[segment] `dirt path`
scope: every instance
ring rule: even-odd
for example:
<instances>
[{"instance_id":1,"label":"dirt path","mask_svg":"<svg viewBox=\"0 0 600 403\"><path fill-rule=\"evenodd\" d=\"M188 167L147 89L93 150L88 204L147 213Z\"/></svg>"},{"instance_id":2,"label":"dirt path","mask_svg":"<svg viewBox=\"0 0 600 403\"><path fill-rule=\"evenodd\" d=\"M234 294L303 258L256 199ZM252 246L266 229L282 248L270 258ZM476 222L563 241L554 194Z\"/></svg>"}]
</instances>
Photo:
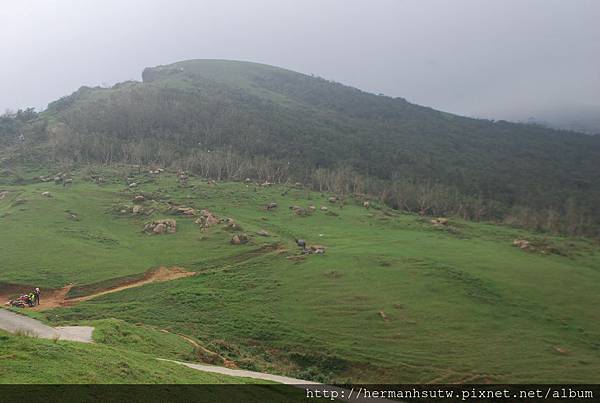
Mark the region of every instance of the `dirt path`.
<instances>
[{"instance_id":1,"label":"dirt path","mask_svg":"<svg viewBox=\"0 0 600 403\"><path fill-rule=\"evenodd\" d=\"M281 253L283 250L281 244L276 243L264 245L259 248L225 259L219 259L203 268L197 272L192 272L178 266L167 267L162 266L157 269L148 271L144 276L138 279L125 281L119 285L91 292L88 294L80 297L68 298L69 293L74 285L68 285L59 289L48 289L42 290L41 301L41 305L31 308L26 308L36 311L42 311L48 309L65 306L69 306L104 295L125 290L130 288L139 287L151 283L168 281L193 276L199 274L206 274L227 269L234 265L240 264L256 257L275 252ZM17 284L0 283L0 302L6 301L19 295L34 289L36 286Z\"/></svg>"},{"instance_id":2,"label":"dirt path","mask_svg":"<svg viewBox=\"0 0 600 403\"><path fill-rule=\"evenodd\" d=\"M53 290L46 292L44 291L40 298L41 304L32 308L27 308L37 311L53 308L61 306L65 300L68 293L72 287L72 285L68 285L60 289Z\"/></svg>"},{"instance_id":3,"label":"dirt path","mask_svg":"<svg viewBox=\"0 0 600 403\"><path fill-rule=\"evenodd\" d=\"M193 276L197 274L196 272L190 272L180 267L171 267L169 268L163 267L158 268L158 269L151 271L141 279L94 293L81 297L67 299L65 293L65 298L60 302L62 306L68 306L80 302L85 301L104 295L121 291L128 289L142 286L148 284L158 282L163 282Z\"/></svg>"},{"instance_id":4,"label":"dirt path","mask_svg":"<svg viewBox=\"0 0 600 403\"><path fill-rule=\"evenodd\" d=\"M85 301L104 295L125 290L131 288L139 287L151 283L168 281L193 276L197 274L196 272L190 272L180 267L162 267L150 271L140 279L123 283L120 285L97 291L85 296L73 298L68 298L68 293L74 285L68 285L59 289L43 289L40 300L41 304L32 308L25 308L35 311L41 311L63 306L70 306L80 302ZM20 285L12 284L3 286L5 287L0 291L0 301L8 301L9 299L33 289L34 287L27 285Z\"/></svg>"},{"instance_id":5,"label":"dirt path","mask_svg":"<svg viewBox=\"0 0 600 403\"><path fill-rule=\"evenodd\" d=\"M0 328L11 333L22 334L27 336L31 336L48 339L55 339L75 341L87 343L92 343L92 337L93 327L85 326L51 327L31 318L8 311L4 309L0 309Z\"/></svg>"}]
</instances>

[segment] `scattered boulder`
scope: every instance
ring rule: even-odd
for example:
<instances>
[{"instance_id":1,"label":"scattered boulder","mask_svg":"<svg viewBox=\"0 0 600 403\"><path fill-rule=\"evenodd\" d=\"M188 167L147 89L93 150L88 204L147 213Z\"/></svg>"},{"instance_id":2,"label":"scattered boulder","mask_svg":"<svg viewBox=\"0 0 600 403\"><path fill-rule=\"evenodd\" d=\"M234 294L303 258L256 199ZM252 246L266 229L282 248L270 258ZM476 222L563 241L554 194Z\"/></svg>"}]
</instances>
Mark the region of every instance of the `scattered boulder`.
<instances>
[{"instance_id":1,"label":"scattered boulder","mask_svg":"<svg viewBox=\"0 0 600 403\"><path fill-rule=\"evenodd\" d=\"M555 351L560 354L564 355L568 355L569 354L569 350L563 347L558 346L554 346L554 351Z\"/></svg>"},{"instance_id":2,"label":"scattered boulder","mask_svg":"<svg viewBox=\"0 0 600 403\"><path fill-rule=\"evenodd\" d=\"M177 174L178 180L180 184L186 184L188 179L189 179L189 176L187 172L183 170L178 170Z\"/></svg>"},{"instance_id":3,"label":"scattered boulder","mask_svg":"<svg viewBox=\"0 0 600 403\"><path fill-rule=\"evenodd\" d=\"M77 214L67 210L68 211L65 211L67 215L67 219L68 218L75 221L80 221L79 216Z\"/></svg>"},{"instance_id":4,"label":"scattered boulder","mask_svg":"<svg viewBox=\"0 0 600 403\"><path fill-rule=\"evenodd\" d=\"M306 243L305 240L301 239L296 239L295 241L297 245L303 249L306 247Z\"/></svg>"},{"instance_id":5,"label":"scattered boulder","mask_svg":"<svg viewBox=\"0 0 600 403\"><path fill-rule=\"evenodd\" d=\"M324 206L323 206L319 208L321 209L319 210L324 211L328 211L328 207Z\"/></svg>"},{"instance_id":6,"label":"scattered boulder","mask_svg":"<svg viewBox=\"0 0 600 403\"><path fill-rule=\"evenodd\" d=\"M264 210L269 211L276 209L278 205L276 202L271 202L266 205L265 204Z\"/></svg>"},{"instance_id":7,"label":"scattered boulder","mask_svg":"<svg viewBox=\"0 0 600 403\"><path fill-rule=\"evenodd\" d=\"M300 216L304 216L309 215L312 211L299 206L293 205L295 206L290 206L289 209L293 211L294 214Z\"/></svg>"},{"instance_id":8,"label":"scattered boulder","mask_svg":"<svg viewBox=\"0 0 600 403\"><path fill-rule=\"evenodd\" d=\"M188 217L197 215L197 210L193 208L189 207L175 207L171 209L171 213L178 215L189 216Z\"/></svg>"},{"instance_id":9,"label":"scattered boulder","mask_svg":"<svg viewBox=\"0 0 600 403\"><path fill-rule=\"evenodd\" d=\"M264 182L260 185L264 187L269 187L273 185L274 183L267 181Z\"/></svg>"},{"instance_id":10,"label":"scattered boulder","mask_svg":"<svg viewBox=\"0 0 600 403\"><path fill-rule=\"evenodd\" d=\"M226 225L225 224L225 228L226 230L235 231L240 231L243 229L242 228L234 219L230 218L226 218L224 221Z\"/></svg>"},{"instance_id":11,"label":"scattered boulder","mask_svg":"<svg viewBox=\"0 0 600 403\"><path fill-rule=\"evenodd\" d=\"M231 239L230 243L233 245L238 245L245 244L249 242L249 237L245 234L235 234Z\"/></svg>"},{"instance_id":12,"label":"scattered boulder","mask_svg":"<svg viewBox=\"0 0 600 403\"><path fill-rule=\"evenodd\" d=\"M513 241L513 246L517 247L525 251L538 253L546 255L550 254L554 255L565 256L569 256L571 253L571 249L570 249L573 245L568 246L564 244L560 244L554 243L546 238L536 239L531 240L521 239L517 239Z\"/></svg>"},{"instance_id":13,"label":"scattered boulder","mask_svg":"<svg viewBox=\"0 0 600 403\"><path fill-rule=\"evenodd\" d=\"M172 219L163 219L161 220L157 220L147 223L144 227L144 232L151 234L157 234L155 235L164 234L171 234L176 232L176 221Z\"/></svg>"},{"instance_id":14,"label":"scattered boulder","mask_svg":"<svg viewBox=\"0 0 600 403\"><path fill-rule=\"evenodd\" d=\"M322 245L311 245L310 248L311 253L318 254L324 254L326 250L326 247Z\"/></svg>"},{"instance_id":15,"label":"scattered boulder","mask_svg":"<svg viewBox=\"0 0 600 403\"><path fill-rule=\"evenodd\" d=\"M328 201L331 203L335 203L337 202L337 198L336 196L332 196L328 198Z\"/></svg>"},{"instance_id":16,"label":"scattered boulder","mask_svg":"<svg viewBox=\"0 0 600 403\"><path fill-rule=\"evenodd\" d=\"M308 208L309 211L314 212L316 209L317 208L313 205L309 205Z\"/></svg>"},{"instance_id":17,"label":"scattered boulder","mask_svg":"<svg viewBox=\"0 0 600 403\"><path fill-rule=\"evenodd\" d=\"M450 221L446 218L435 218L437 219L433 219L430 221L433 225L440 226L444 226L448 224L449 222Z\"/></svg>"},{"instance_id":18,"label":"scattered boulder","mask_svg":"<svg viewBox=\"0 0 600 403\"><path fill-rule=\"evenodd\" d=\"M515 246L521 249L530 249L531 247L532 246L530 241L522 239L517 239L513 241L513 246Z\"/></svg>"},{"instance_id":19,"label":"scattered boulder","mask_svg":"<svg viewBox=\"0 0 600 403\"><path fill-rule=\"evenodd\" d=\"M265 237L269 237L270 235L270 233L265 230L259 230L258 232L257 230L257 235Z\"/></svg>"},{"instance_id":20,"label":"scattered boulder","mask_svg":"<svg viewBox=\"0 0 600 403\"><path fill-rule=\"evenodd\" d=\"M389 321L389 319L385 313L384 311L379 311L378 313L381 318L385 321Z\"/></svg>"},{"instance_id":21,"label":"scattered boulder","mask_svg":"<svg viewBox=\"0 0 600 403\"><path fill-rule=\"evenodd\" d=\"M45 197L49 197L48 198L52 197L51 193L49 191L45 191L44 193L43 191L41 195Z\"/></svg>"},{"instance_id":22,"label":"scattered boulder","mask_svg":"<svg viewBox=\"0 0 600 403\"><path fill-rule=\"evenodd\" d=\"M153 233L156 234L161 234L165 233L167 229L167 225L163 223L158 223L153 229Z\"/></svg>"},{"instance_id":23,"label":"scattered boulder","mask_svg":"<svg viewBox=\"0 0 600 403\"><path fill-rule=\"evenodd\" d=\"M363 201L363 207L367 209L371 208L370 207L370 203L369 201L365 201L364 203Z\"/></svg>"},{"instance_id":24,"label":"scattered boulder","mask_svg":"<svg viewBox=\"0 0 600 403\"><path fill-rule=\"evenodd\" d=\"M204 209L200 211L200 217L194 222L197 224L202 228L208 228L216 225L220 223L220 220L212 213L208 210Z\"/></svg>"},{"instance_id":25,"label":"scattered boulder","mask_svg":"<svg viewBox=\"0 0 600 403\"><path fill-rule=\"evenodd\" d=\"M128 186L130 189L133 188L137 187L139 185L135 182L133 182L128 185Z\"/></svg>"},{"instance_id":26,"label":"scattered boulder","mask_svg":"<svg viewBox=\"0 0 600 403\"><path fill-rule=\"evenodd\" d=\"M217 185L217 182L214 180L208 180L207 183L209 185Z\"/></svg>"},{"instance_id":27,"label":"scattered boulder","mask_svg":"<svg viewBox=\"0 0 600 403\"><path fill-rule=\"evenodd\" d=\"M143 207L139 205L134 205L132 208L132 214L137 215L137 214L141 214L143 211Z\"/></svg>"},{"instance_id":28,"label":"scattered boulder","mask_svg":"<svg viewBox=\"0 0 600 403\"><path fill-rule=\"evenodd\" d=\"M142 195L136 195L133 199L134 202L139 203L143 202L145 201L145 197Z\"/></svg>"},{"instance_id":29,"label":"scattered boulder","mask_svg":"<svg viewBox=\"0 0 600 403\"><path fill-rule=\"evenodd\" d=\"M0 200L4 199L9 192L7 191L0 191Z\"/></svg>"}]
</instances>

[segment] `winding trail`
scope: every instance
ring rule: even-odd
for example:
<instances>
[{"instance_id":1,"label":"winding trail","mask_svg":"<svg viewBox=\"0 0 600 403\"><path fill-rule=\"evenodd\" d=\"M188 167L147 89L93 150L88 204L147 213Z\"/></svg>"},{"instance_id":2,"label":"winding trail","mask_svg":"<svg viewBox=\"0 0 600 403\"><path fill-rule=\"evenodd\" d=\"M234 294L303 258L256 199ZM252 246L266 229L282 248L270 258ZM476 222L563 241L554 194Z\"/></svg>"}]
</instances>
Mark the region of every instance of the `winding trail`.
<instances>
[{"instance_id":1,"label":"winding trail","mask_svg":"<svg viewBox=\"0 0 600 403\"><path fill-rule=\"evenodd\" d=\"M70 298L66 298L68 291L60 302L59 300L59 306L67 306L99 297L108 294L122 291L127 289L139 287L152 283L169 281L196 275L198 273L188 271L180 267L159 267L158 269L152 270L140 279L129 282L103 290L99 291L80 297Z\"/></svg>"},{"instance_id":2,"label":"winding trail","mask_svg":"<svg viewBox=\"0 0 600 403\"><path fill-rule=\"evenodd\" d=\"M309 391L322 393L323 390L337 393L336 401L343 401L357 403L361 403L377 401L378 403L397 402L392 400L382 399L367 399L352 395L355 391L305 380L259 372L201 364L176 361L167 359L157 358L157 360L179 364L195 370L229 376L255 379L278 383L300 388L309 393ZM23 335L48 339L73 341L93 344L92 335L94 328L89 326L50 327L34 319L0 308L0 328L9 332Z\"/></svg>"},{"instance_id":3,"label":"winding trail","mask_svg":"<svg viewBox=\"0 0 600 403\"><path fill-rule=\"evenodd\" d=\"M252 371L222 367L210 365L191 363L177 361L158 358L158 360L176 363L199 371L215 373L231 376L257 379L275 382L290 385L321 385L320 383L314 382L288 377Z\"/></svg>"}]
</instances>

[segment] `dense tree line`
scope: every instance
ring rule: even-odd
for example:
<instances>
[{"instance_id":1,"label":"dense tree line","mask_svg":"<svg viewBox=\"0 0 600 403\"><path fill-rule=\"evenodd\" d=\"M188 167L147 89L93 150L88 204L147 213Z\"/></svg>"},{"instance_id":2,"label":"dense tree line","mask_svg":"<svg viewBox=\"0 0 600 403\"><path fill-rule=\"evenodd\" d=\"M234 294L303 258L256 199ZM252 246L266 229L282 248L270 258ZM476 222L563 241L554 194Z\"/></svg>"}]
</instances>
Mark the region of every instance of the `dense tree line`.
<instances>
[{"instance_id":1,"label":"dense tree line","mask_svg":"<svg viewBox=\"0 0 600 403\"><path fill-rule=\"evenodd\" d=\"M271 181L300 180L324 192L340 194L368 193L395 208L435 215L457 215L468 219L506 221L540 229L578 234L597 234L600 227L600 137L550 130L536 126L464 118L412 104L403 99L378 96L325 80L267 66L242 63L206 61L184 63L144 71L145 83L129 82L110 88L84 88L52 104L37 120L35 142L47 157L56 161L150 164L182 167L200 175L221 179L242 179L246 177Z\"/></svg>"}]
</instances>

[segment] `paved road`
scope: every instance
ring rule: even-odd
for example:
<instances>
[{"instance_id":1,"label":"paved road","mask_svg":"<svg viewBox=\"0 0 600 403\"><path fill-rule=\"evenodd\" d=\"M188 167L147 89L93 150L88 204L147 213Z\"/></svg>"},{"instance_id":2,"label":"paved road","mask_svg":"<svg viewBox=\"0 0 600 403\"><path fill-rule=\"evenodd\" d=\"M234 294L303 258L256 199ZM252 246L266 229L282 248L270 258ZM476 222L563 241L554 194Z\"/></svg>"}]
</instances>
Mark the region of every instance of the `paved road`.
<instances>
[{"instance_id":1,"label":"paved road","mask_svg":"<svg viewBox=\"0 0 600 403\"><path fill-rule=\"evenodd\" d=\"M189 363L163 359L158 360L172 362L186 366L190 368L205 372L219 373L220 374L237 377L251 378L265 380L280 383L291 385L319 385L319 383L282 376L245 370L233 369L209 365Z\"/></svg>"},{"instance_id":2,"label":"paved road","mask_svg":"<svg viewBox=\"0 0 600 403\"><path fill-rule=\"evenodd\" d=\"M380 398L365 398L358 395L358 391L354 389L351 390L310 381L258 372L207 365L182 362L178 361L162 359L158 360L171 362L186 366L199 371L215 373L237 377L252 378L280 383L300 388L305 390L308 396L313 396L317 393L323 398L323 391L327 391L326 400L334 400L330 397L334 397L336 401L343 401L355 403L397 403L399 401Z\"/></svg>"},{"instance_id":3,"label":"paved road","mask_svg":"<svg viewBox=\"0 0 600 403\"><path fill-rule=\"evenodd\" d=\"M31 318L21 315L12 312L4 309L0 309L0 328L11 333L19 333L31 336L48 339L56 339L83 342L88 343L92 342L92 337L93 327L85 326L75 326L59 327L53 328Z\"/></svg>"},{"instance_id":4,"label":"paved road","mask_svg":"<svg viewBox=\"0 0 600 403\"><path fill-rule=\"evenodd\" d=\"M92 342L92 333L95 328L87 326L50 327L34 319L0 308L0 329L13 333L20 333L26 336L31 336L49 339L57 339L89 343ZM245 370L233 369L222 367L169 360L159 358L159 360L171 362L186 366L193 369L205 372L217 373L230 376L258 379L300 387L306 390L318 391L327 390L330 394L333 390L337 392L336 399L353 403L370 402L375 400L362 399L357 396L352 396L353 391L336 387L299 379L276 375ZM377 403L390 402L390 400L376 399Z\"/></svg>"}]
</instances>

